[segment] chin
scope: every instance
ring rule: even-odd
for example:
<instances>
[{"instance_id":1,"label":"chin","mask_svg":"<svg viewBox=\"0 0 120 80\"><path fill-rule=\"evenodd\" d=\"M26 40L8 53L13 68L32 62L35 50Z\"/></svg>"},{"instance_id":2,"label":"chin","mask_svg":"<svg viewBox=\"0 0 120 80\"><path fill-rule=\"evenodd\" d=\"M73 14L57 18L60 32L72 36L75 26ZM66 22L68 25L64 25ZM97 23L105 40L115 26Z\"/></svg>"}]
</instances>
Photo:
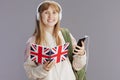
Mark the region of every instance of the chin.
<instances>
[{"instance_id":1,"label":"chin","mask_svg":"<svg viewBox=\"0 0 120 80\"><path fill-rule=\"evenodd\" d=\"M52 27L53 26L54 28L55 24L49 24L47 25Z\"/></svg>"}]
</instances>

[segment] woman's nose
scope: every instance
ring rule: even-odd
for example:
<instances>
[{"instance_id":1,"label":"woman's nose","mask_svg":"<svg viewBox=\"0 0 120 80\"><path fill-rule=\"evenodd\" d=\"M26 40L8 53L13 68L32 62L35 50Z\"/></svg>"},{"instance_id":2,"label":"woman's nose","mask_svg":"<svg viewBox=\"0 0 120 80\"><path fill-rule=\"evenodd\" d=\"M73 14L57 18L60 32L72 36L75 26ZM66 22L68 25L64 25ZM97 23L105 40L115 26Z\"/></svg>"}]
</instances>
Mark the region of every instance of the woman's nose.
<instances>
[{"instance_id":1,"label":"woman's nose","mask_svg":"<svg viewBox=\"0 0 120 80\"><path fill-rule=\"evenodd\" d=\"M49 18L50 18L54 15L52 13L49 13Z\"/></svg>"}]
</instances>

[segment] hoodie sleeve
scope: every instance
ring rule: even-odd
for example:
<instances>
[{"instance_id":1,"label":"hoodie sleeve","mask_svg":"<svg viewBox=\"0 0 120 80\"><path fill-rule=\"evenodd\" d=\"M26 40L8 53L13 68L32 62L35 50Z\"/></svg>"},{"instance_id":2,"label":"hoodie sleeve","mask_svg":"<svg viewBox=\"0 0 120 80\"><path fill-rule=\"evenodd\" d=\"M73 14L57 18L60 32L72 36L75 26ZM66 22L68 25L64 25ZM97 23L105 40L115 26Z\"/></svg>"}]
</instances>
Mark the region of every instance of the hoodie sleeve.
<instances>
[{"instance_id":1,"label":"hoodie sleeve","mask_svg":"<svg viewBox=\"0 0 120 80\"><path fill-rule=\"evenodd\" d=\"M76 55L73 56L73 60L72 64L73 68L77 71L81 70L86 64L86 53L85 51L85 55L82 56ZM75 39L72 35L73 34L70 34L72 42L73 47L73 51L74 49L77 44L76 40Z\"/></svg>"},{"instance_id":2,"label":"hoodie sleeve","mask_svg":"<svg viewBox=\"0 0 120 80\"><path fill-rule=\"evenodd\" d=\"M44 80L44 78L48 75L48 71L44 70L42 65L37 65L32 61L30 59L30 55L29 57L30 51L30 44L33 40L33 38L30 38L27 43L25 53L24 67L24 68L29 79L32 80L30 79L34 80L39 79L43 79Z\"/></svg>"}]
</instances>

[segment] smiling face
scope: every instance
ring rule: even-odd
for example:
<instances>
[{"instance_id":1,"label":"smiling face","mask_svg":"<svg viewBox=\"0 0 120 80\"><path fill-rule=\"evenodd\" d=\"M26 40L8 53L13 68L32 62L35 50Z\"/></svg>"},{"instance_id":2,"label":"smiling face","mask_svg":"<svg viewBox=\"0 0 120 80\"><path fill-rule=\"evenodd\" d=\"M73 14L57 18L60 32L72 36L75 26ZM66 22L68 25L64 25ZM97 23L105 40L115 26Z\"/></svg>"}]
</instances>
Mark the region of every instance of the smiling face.
<instances>
[{"instance_id":1,"label":"smiling face","mask_svg":"<svg viewBox=\"0 0 120 80\"><path fill-rule=\"evenodd\" d=\"M50 6L49 5L48 9L43 11L41 15L41 17L43 24L47 27L54 27L57 22L58 22L58 18L59 14L55 9L54 7Z\"/></svg>"},{"instance_id":2,"label":"smiling face","mask_svg":"<svg viewBox=\"0 0 120 80\"><path fill-rule=\"evenodd\" d=\"M53 1L46 1L44 2L39 4L37 8L36 22L36 26L35 31L33 35L37 36L36 37L36 43L38 44L42 44L42 42L45 42L45 34L46 34L45 32L47 31L51 33L55 38L57 46L58 45L62 44L61 43L61 40L59 36L58 37L58 33L60 30L60 22L62 15L62 10L61 6L57 3Z\"/></svg>"}]
</instances>

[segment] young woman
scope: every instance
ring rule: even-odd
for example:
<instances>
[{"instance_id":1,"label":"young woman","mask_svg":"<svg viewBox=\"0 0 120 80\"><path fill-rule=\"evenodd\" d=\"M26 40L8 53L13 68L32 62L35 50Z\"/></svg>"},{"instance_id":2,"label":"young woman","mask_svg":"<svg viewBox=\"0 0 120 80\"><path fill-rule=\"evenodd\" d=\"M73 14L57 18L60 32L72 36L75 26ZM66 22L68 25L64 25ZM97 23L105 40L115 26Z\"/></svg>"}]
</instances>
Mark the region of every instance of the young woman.
<instances>
[{"instance_id":1,"label":"young woman","mask_svg":"<svg viewBox=\"0 0 120 80\"><path fill-rule=\"evenodd\" d=\"M26 55L27 56L24 63L24 67L27 75L29 79L30 80L76 80L75 73L74 75L73 69L75 70L79 70L83 68L85 66L86 62L86 55L83 41L82 43L82 47L80 47L76 45L76 41L74 37L70 34L70 38L71 36L73 50L76 50L76 52L73 51L73 55L74 53L72 64L70 62L69 58L61 62L57 63L54 62L56 61L48 61L43 64L39 64L32 61L31 60L29 54L30 56L30 44L33 43L40 45L49 47L51 48L56 46L59 45L65 44L65 41L61 32L60 23L60 22L62 15L62 9L60 5L56 2L52 1L44 1L38 5L37 12L36 25L35 30L32 36L32 37L29 38L27 42ZM79 48L81 50L76 49L75 47Z\"/></svg>"}]
</instances>

